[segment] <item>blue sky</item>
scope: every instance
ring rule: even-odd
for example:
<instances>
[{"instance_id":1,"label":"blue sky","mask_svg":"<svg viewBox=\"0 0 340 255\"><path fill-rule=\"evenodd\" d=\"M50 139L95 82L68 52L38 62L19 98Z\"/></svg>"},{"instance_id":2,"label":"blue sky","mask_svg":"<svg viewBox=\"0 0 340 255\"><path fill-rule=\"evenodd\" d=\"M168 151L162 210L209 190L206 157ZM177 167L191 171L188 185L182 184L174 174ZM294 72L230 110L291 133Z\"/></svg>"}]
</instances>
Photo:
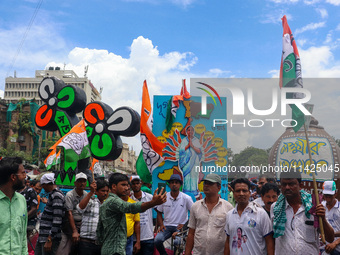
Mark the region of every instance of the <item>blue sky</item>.
<instances>
[{"instance_id":1,"label":"blue sky","mask_svg":"<svg viewBox=\"0 0 340 255\"><path fill-rule=\"evenodd\" d=\"M66 65L66 69L74 69L81 77L85 66L89 65L88 76L97 88L103 87L103 100L114 108L127 104L139 111L140 107L142 81L147 79L151 95L160 94L179 94L181 79L193 77L269 77L277 77L280 64L282 45L282 27L280 18L285 14L297 42L301 57L303 77L340 77L340 0L249 0L237 1L215 0L95 0L84 1L76 0L43 1L41 6L13 66L11 65L30 20L40 0L27 0L17 1L2 1L0 12L0 88L2 95L6 75L12 75L15 69L18 77L34 77L34 71L44 69L48 66ZM246 145L270 147L266 145L253 144L249 136L245 141ZM340 139L340 134L333 129L331 134Z\"/></svg>"}]
</instances>

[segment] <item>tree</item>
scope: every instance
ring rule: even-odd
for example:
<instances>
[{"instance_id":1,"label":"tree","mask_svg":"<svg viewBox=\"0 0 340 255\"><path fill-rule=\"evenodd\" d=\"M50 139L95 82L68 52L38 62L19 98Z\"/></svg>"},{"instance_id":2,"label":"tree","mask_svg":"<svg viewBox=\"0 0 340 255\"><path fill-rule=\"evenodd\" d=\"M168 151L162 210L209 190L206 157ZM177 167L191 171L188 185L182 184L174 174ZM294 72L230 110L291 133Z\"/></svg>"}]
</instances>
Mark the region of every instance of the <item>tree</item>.
<instances>
[{"instance_id":1,"label":"tree","mask_svg":"<svg viewBox=\"0 0 340 255\"><path fill-rule=\"evenodd\" d=\"M340 148L340 139L336 139L335 141Z\"/></svg>"},{"instance_id":2,"label":"tree","mask_svg":"<svg viewBox=\"0 0 340 255\"><path fill-rule=\"evenodd\" d=\"M234 154L231 148L227 148L228 163L229 164L231 164L233 160L234 156Z\"/></svg>"},{"instance_id":3,"label":"tree","mask_svg":"<svg viewBox=\"0 0 340 255\"><path fill-rule=\"evenodd\" d=\"M268 164L268 159L269 155L267 151L262 149L251 147L247 147L238 154L235 154L231 163L232 166L249 166L253 165L257 166L266 165Z\"/></svg>"}]
</instances>

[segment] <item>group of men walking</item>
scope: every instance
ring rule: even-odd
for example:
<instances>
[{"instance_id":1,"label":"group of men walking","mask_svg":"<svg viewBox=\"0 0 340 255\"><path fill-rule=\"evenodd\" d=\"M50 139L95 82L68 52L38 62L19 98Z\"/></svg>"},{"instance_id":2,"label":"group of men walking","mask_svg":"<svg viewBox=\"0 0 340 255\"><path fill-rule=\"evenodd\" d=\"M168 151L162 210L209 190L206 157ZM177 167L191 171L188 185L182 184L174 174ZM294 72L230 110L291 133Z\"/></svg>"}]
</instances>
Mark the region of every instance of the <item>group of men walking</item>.
<instances>
[{"instance_id":1,"label":"group of men walking","mask_svg":"<svg viewBox=\"0 0 340 255\"><path fill-rule=\"evenodd\" d=\"M41 176L40 185L49 195L45 208L41 216L38 240L35 249L35 254L101 254L106 255L129 254L154 254L154 246L161 255L168 254L163 244L165 240L171 237L176 241L176 235L185 228L189 228L184 254L229 254L233 255L248 254L319 254L322 249L327 254L340 255L340 210L334 181L325 181L323 189L324 201L317 206L313 206L311 195L301 189L301 174L297 171L280 174L281 192L276 184L265 180L259 191L261 197L250 202L251 184L246 178L237 179L230 183L235 206L220 197L221 179L218 174L209 174L204 177L203 184L204 199L193 202L191 197L180 191L183 182L180 175L173 174L168 181L170 192L166 193L163 188L152 195L141 190L141 179L137 176L133 176L129 179L126 175L117 173L111 175L108 182L101 179L91 183L89 193L84 190L88 179L84 173L76 174L75 187L64 196L55 183L54 174L50 173ZM29 199L31 190L25 192L26 198L15 191L24 188L26 174L20 158L5 158L0 161L0 210L3 214L0 218L0 254L28 254L26 232L28 222L34 222L35 203ZM318 226L318 217L322 219L326 243L322 248L319 240L320 232ZM157 212L157 233L154 239L152 208ZM26 207L26 200L30 202L30 206ZM135 232L136 240L132 239Z\"/></svg>"}]
</instances>

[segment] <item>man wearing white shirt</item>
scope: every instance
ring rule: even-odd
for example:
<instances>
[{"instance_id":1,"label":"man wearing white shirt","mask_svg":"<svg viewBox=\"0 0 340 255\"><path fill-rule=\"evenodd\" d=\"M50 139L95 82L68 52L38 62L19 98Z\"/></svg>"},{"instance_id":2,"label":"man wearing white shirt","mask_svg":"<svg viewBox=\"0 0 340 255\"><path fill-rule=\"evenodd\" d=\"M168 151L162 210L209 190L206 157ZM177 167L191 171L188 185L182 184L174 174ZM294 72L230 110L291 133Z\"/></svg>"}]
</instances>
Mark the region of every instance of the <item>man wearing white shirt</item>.
<instances>
[{"instance_id":1,"label":"man wearing white shirt","mask_svg":"<svg viewBox=\"0 0 340 255\"><path fill-rule=\"evenodd\" d=\"M264 209L256 203L252 202L249 202L250 192L250 182L245 178L235 179L232 185L234 192L234 197L237 203L236 207L232 210L228 212L226 221L225 230L227 237L224 253L226 255L274 255L274 245L272 225L268 216Z\"/></svg>"},{"instance_id":2,"label":"man wearing white shirt","mask_svg":"<svg viewBox=\"0 0 340 255\"><path fill-rule=\"evenodd\" d=\"M319 233L318 229L314 227L314 216L309 213L309 211L312 207L312 196L300 188L301 180L301 173L295 169L291 169L291 171L281 173L280 177L282 194L278 198L277 202L272 205L271 210L271 218L273 222L273 227L275 242L275 255L298 254L319 254ZM333 242L334 238L334 231L325 218L325 209L321 203L316 208L316 215L321 217L323 223L326 241Z\"/></svg>"},{"instance_id":3,"label":"man wearing white shirt","mask_svg":"<svg viewBox=\"0 0 340 255\"><path fill-rule=\"evenodd\" d=\"M154 249L154 243L153 224L152 209L150 208L144 212L140 213L140 240L141 248L138 254L149 255L153 255ZM137 175L133 175L130 179L131 185L132 191L133 189L133 193L130 198L136 201L147 202L151 201L153 196L152 195L141 190L142 183L140 177Z\"/></svg>"},{"instance_id":4,"label":"man wearing white shirt","mask_svg":"<svg viewBox=\"0 0 340 255\"><path fill-rule=\"evenodd\" d=\"M185 251L185 255L212 255L210 254L219 255L223 255L226 236L224 232L225 222L226 224L226 218L228 211L232 210L233 206L227 201L219 197L219 192L221 188L221 178L218 174L211 173L204 177L203 190L206 198L196 201L193 205L190 211L190 217L188 227L189 227L189 231L186 243Z\"/></svg>"},{"instance_id":5,"label":"man wearing white shirt","mask_svg":"<svg viewBox=\"0 0 340 255\"><path fill-rule=\"evenodd\" d=\"M157 220L159 228L158 233L154 241L157 249L161 255L165 255L167 254L164 247L163 242L167 239L171 237L174 232L177 232L182 229L184 225L188 220L188 211L190 211L193 202L191 197L187 195L182 192L180 192L180 188L183 182L179 174L173 174L168 182L171 192L167 194L167 201L161 205L156 208L157 214ZM162 219L162 212L164 215L164 220Z\"/></svg>"},{"instance_id":6,"label":"man wearing white shirt","mask_svg":"<svg viewBox=\"0 0 340 255\"><path fill-rule=\"evenodd\" d=\"M322 205L326 208L326 218L327 220L334 230L334 232L336 232L340 231L340 206L339 202L336 198L337 194L336 189L336 183L333 181L325 181L323 185L323 189L324 201L322 201ZM326 252L327 252L332 255L340 255L340 238L336 238L332 243L327 243L327 244L325 248Z\"/></svg>"}]
</instances>

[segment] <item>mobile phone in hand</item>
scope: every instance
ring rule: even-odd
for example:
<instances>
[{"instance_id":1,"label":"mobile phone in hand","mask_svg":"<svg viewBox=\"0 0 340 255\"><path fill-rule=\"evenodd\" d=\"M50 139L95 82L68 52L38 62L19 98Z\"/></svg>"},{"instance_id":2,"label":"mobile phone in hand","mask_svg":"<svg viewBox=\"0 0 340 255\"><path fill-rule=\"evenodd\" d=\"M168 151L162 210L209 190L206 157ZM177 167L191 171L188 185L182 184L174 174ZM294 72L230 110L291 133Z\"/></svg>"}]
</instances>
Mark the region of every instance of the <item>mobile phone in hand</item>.
<instances>
[{"instance_id":1,"label":"mobile phone in hand","mask_svg":"<svg viewBox=\"0 0 340 255\"><path fill-rule=\"evenodd\" d=\"M163 194L166 192L166 183L160 183L162 182L158 183L158 192L156 193L160 194L162 188L164 188L163 191L162 195Z\"/></svg>"}]
</instances>

